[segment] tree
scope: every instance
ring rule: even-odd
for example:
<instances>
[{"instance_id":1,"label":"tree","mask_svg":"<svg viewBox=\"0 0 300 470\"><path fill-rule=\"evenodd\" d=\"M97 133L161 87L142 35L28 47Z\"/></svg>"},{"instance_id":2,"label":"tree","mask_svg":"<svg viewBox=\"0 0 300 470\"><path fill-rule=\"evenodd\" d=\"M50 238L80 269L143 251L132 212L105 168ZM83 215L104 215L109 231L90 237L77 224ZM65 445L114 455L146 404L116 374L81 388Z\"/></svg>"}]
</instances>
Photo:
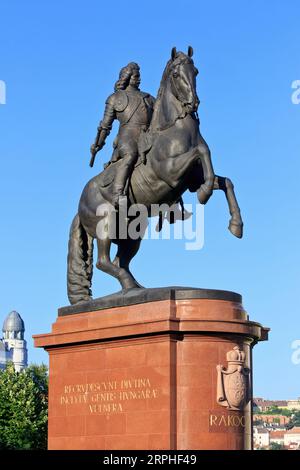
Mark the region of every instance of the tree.
<instances>
[{"instance_id":1,"label":"tree","mask_svg":"<svg viewBox=\"0 0 300 470\"><path fill-rule=\"evenodd\" d=\"M298 410L299 411L294 410L290 421L287 426L287 429L290 429L296 426L298 427L299 426L300 428L300 411Z\"/></svg>"},{"instance_id":2,"label":"tree","mask_svg":"<svg viewBox=\"0 0 300 470\"><path fill-rule=\"evenodd\" d=\"M15 372L13 364L9 364L5 370L0 371L0 450L7 449L13 450L18 449L47 449L47 420L48 398L48 380L47 367L44 365L32 365L21 372Z\"/></svg>"},{"instance_id":3,"label":"tree","mask_svg":"<svg viewBox=\"0 0 300 470\"><path fill-rule=\"evenodd\" d=\"M271 442L269 448L269 450L283 450L284 448L285 447L281 444L276 442Z\"/></svg>"},{"instance_id":4,"label":"tree","mask_svg":"<svg viewBox=\"0 0 300 470\"><path fill-rule=\"evenodd\" d=\"M264 421L262 420L254 420L253 422L253 426L262 426L264 425Z\"/></svg>"}]
</instances>

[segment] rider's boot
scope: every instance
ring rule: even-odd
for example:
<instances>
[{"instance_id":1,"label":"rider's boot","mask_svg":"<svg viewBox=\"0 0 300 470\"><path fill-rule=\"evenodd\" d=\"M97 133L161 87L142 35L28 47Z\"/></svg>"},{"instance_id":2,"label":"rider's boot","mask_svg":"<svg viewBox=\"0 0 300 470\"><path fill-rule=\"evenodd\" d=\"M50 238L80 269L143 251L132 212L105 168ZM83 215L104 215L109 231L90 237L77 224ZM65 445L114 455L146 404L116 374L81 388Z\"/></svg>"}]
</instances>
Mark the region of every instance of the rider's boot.
<instances>
[{"instance_id":1,"label":"rider's boot","mask_svg":"<svg viewBox=\"0 0 300 470\"><path fill-rule=\"evenodd\" d=\"M136 160L136 156L128 154L122 157L122 163L119 167L115 178L114 189L114 194L112 200L113 205L118 210L120 206L120 202L122 204L126 201L127 204L127 184L131 174L132 169Z\"/></svg>"},{"instance_id":2,"label":"rider's boot","mask_svg":"<svg viewBox=\"0 0 300 470\"><path fill-rule=\"evenodd\" d=\"M118 210L119 208L120 201L121 201L125 198L127 201L127 198L125 194L123 192L124 187L120 185L116 186L115 184L114 189L114 193L112 199L112 204L114 207L114 208Z\"/></svg>"}]
</instances>

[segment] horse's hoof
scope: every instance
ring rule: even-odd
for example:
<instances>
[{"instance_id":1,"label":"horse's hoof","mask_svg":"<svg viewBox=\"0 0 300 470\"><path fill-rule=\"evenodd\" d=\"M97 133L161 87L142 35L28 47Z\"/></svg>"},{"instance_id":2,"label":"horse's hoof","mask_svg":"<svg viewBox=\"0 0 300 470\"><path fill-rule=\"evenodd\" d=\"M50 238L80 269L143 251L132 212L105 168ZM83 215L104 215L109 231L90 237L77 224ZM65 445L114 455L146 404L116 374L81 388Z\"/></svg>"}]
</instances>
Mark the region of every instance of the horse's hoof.
<instances>
[{"instance_id":1,"label":"horse's hoof","mask_svg":"<svg viewBox=\"0 0 300 470\"><path fill-rule=\"evenodd\" d=\"M230 222L229 227L228 227L231 233L238 238L242 238L243 236L243 224L236 223Z\"/></svg>"},{"instance_id":2,"label":"horse's hoof","mask_svg":"<svg viewBox=\"0 0 300 470\"><path fill-rule=\"evenodd\" d=\"M91 296L85 296L82 298L81 296L79 300L78 300L75 298L72 299L70 303L72 304L70 305L78 305L83 304L89 302L93 300L93 297Z\"/></svg>"},{"instance_id":3,"label":"horse's hoof","mask_svg":"<svg viewBox=\"0 0 300 470\"><path fill-rule=\"evenodd\" d=\"M132 278L126 279L121 280L122 289L125 290L129 290L139 288L145 288L139 284L138 281L135 280L131 274Z\"/></svg>"},{"instance_id":4,"label":"horse's hoof","mask_svg":"<svg viewBox=\"0 0 300 470\"><path fill-rule=\"evenodd\" d=\"M133 283L129 284L125 284L122 286L122 290L126 292L130 291L134 289L138 289L139 288L144 289L144 287L137 283Z\"/></svg>"},{"instance_id":5,"label":"horse's hoof","mask_svg":"<svg viewBox=\"0 0 300 470\"><path fill-rule=\"evenodd\" d=\"M198 191L197 190L198 199L201 205L202 204L206 204L210 198L213 192L213 190L209 190L208 188L203 185L202 185Z\"/></svg>"},{"instance_id":6,"label":"horse's hoof","mask_svg":"<svg viewBox=\"0 0 300 470\"><path fill-rule=\"evenodd\" d=\"M135 280L134 283L134 284L131 288L135 289L138 288L145 289L145 287L143 286Z\"/></svg>"},{"instance_id":7,"label":"horse's hoof","mask_svg":"<svg viewBox=\"0 0 300 470\"><path fill-rule=\"evenodd\" d=\"M145 287L136 281L136 285L135 288L138 288L145 289Z\"/></svg>"}]
</instances>

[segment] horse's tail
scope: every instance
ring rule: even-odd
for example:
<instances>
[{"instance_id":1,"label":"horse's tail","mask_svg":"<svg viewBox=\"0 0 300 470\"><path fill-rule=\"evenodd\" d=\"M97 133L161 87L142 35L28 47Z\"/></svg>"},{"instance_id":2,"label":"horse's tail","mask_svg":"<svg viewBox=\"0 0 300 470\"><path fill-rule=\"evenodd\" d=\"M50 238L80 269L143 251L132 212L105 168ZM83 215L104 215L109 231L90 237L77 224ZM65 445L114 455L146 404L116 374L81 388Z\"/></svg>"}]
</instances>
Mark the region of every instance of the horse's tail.
<instances>
[{"instance_id":1,"label":"horse's tail","mask_svg":"<svg viewBox=\"0 0 300 470\"><path fill-rule=\"evenodd\" d=\"M93 269L93 239L87 232L82 225L78 213L71 224L68 250L67 277L68 297L71 304L75 304L81 301L88 301L92 299L91 284Z\"/></svg>"}]
</instances>

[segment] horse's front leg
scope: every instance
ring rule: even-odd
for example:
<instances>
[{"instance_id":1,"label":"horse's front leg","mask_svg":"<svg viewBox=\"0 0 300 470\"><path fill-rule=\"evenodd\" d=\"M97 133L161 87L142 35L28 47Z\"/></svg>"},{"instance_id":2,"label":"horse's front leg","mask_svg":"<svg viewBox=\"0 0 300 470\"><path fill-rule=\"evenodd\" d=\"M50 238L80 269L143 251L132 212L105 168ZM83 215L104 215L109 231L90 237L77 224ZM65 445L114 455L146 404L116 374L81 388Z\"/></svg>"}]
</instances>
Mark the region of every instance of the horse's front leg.
<instances>
[{"instance_id":1,"label":"horse's front leg","mask_svg":"<svg viewBox=\"0 0 300 470\"><path fill-rule=\"evenodd\" d=\"M202 184L197 192L199 202L202 204L206 204L211 196L213 192L214 186L215 176L211 159L211 156L209 148L203 138L199 144L197 148L199 152L200 159L202 166L204 179L204 183Z\"/></svg>"},{"instance_id":2,"label":"horse's front leg","mask_svg":"<svg viewBox=\"0 0 300 470\"><path fill-rule=\"evenodd\" d=\"M199 152L197 147L196 147L186 152L173 157L158 159L157 162L153 161L153 168L156 174L171 187L175 188L181 183L183 178L186 174L199 158Z\"/></svg>"},{"instance_id":3,"label":"horse's front leg","mask_svg":"<svg viewBox=\"0 0 300 470\"><path fill-rule=\"evenodd\" d=\"M214 190L222 190L225 194L228 204L231 217L228 228L233 235L241 239L243 235L243 223L240 210L235 194L234 190L234 186L232 182L229 178L215 175L214 183Z\"/></svg>"},{"instance_id":4,"label":"horse's front leg","mask_svg":"<svg viewBox=\"0 0 300 470\"><path fill-rule=\"evenodd\" d=\"M202 168L204 180L197 192L199 202L205 205L213 193L215 176L211 160L210 151L203 138L195 147L184 153L160 161L157 174L172 187L174 188L182 182L182 180L186 174L196 162L200 162Z\"/></svg>"}]
</instances>

